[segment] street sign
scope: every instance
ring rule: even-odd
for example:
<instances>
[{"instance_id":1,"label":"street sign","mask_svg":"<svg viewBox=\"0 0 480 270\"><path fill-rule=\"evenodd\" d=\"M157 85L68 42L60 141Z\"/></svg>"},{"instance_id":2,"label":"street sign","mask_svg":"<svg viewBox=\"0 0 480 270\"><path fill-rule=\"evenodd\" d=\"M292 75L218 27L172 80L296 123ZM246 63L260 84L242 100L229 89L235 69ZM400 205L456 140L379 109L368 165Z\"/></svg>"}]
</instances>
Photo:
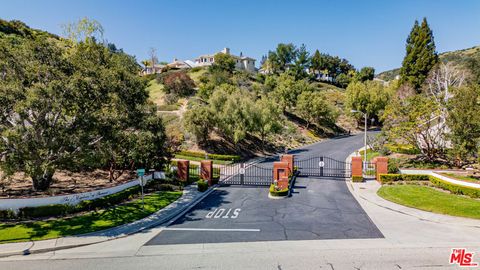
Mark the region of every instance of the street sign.
<instances>
[{"instance_id":1,"label":"street sign","mask_svg":"<svg viewBox=\"0 0 480 270\"><path fill-rule=\"evenodd\" d=\"M137 175L140 176L140 177L145 175L145 169L137 169Z\"/></svg>"},{"instance_id":2,"label":"street sign","mask_svg":"<svg viewBox=\"0 0 480 270\"><path fill-rule=\"evenodd\" d=\"M324 167L325 164L324 161L319 161L319 167Z\"/></svg>"}]
</instances>

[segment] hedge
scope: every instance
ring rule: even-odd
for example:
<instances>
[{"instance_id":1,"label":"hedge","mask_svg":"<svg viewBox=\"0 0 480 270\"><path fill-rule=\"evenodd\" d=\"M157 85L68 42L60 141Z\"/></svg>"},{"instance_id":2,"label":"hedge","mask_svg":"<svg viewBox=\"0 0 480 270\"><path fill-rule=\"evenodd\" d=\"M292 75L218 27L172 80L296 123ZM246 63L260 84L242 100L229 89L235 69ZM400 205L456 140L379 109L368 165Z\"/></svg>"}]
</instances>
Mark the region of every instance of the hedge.
<instances>
[{"instance_id":1,"label":"hedge","mask_svg":"<svg viewBox=\"0 0 480 270\"><path fill-rule=\"evenodd\" d=\"M198 180L197 183L198 191L203 192L207 190L208 188L208 182L204 180Z\"/></svg>"},{"instance_id":2,"label":"hedge","mask_svg":"<svg viewBox=\"0 0 480 270\"><path fill-rule=\"evenodd\" d=\"M209 159L218 160L228 161L232 161L232 160L236 162L241 160L241 157L237 155L230 155L214 154L210 154L209 152L208 157ZM180 155L193 157L200 158L205 158L205 154L207 154L202 152L188 151L181 151L177 153Z\"/></svg>"},{"instance_id":3,"label":"hedge","mask_svg":"<svg viewBox=\"0 0 480 270\"><path fill-rule=\"evenodd\" d=\"M451 192L451 193L459 195L465 195L474 198L480 198L480 189L472 187L463 186L448 182L433 176L425 175L403 174L380 174L380 182L383 184L401 181L409 182L410 181L428 181L437 187Z\"/></svg>"},{"instance_id":4,"label":"hedge","mask_svg":"<svg viewBox=\"0 0 480 270\"><path fill-rule=\"evenodd\" d=\"M274 184L271 184L270 187L269 191L270 195L277 197L283 196L287 196L289 191L289 189L287 188L280 190L277 191Z\"/></svg>"},{"instance_id":5,"label":"hedge","mask_svg":"<svg viewBox=\"0 0 480 270\"><path fill-rule=\"evenodd\" d=\"M85 200L76 205L62 204L55 204L33 207L26 207L20 208L17 217L24 219L64 216L70 214L86 211L90 211L113 206L128 200L133 199L134 196L140 192L140 186L135 186L113 194L111 194L104 197L93 200ZM15 215L12 216L11 214L2 210L0 213L0 219L14 219ZM155 181L149 181L145 187L147 189L155 186Z\"/></svg>"},{"instance_id":6,"label":"hedge","mask_svg":"<svg viewBox=\"0 0 480 270\"><path fill-rule=\"evenodd\" d=\"M412 181L429 181L430 179L429 175L425 175L407 174L380 174L379 178L380 183L384 184L386 183L390 183L400 181L407 181L405 182Z\"/></svg>"},{"instance_id":7,"label":"hedge","mask_svg":"<svg viewBox=\"0 0 480 270\"><path fill-rule=\"evenodd\" d=\"M352 176L352 182L363 182L363 176L359 176L356 175Z\"/></svg>"},{"instance_id":8,"label":"hedge","mask_svg":"<svg viewBox=\"0 0 480 270\"><path fill-rule=\"evenodd\" d=\"M463 195L465 195L474 198L480 198L480 189L472 187L462 186L448 182L438 178L432 176L430 179L431 183L432 183L437 187L442 189L447 190L454 194Z\"/></svg>"}]
</instances>

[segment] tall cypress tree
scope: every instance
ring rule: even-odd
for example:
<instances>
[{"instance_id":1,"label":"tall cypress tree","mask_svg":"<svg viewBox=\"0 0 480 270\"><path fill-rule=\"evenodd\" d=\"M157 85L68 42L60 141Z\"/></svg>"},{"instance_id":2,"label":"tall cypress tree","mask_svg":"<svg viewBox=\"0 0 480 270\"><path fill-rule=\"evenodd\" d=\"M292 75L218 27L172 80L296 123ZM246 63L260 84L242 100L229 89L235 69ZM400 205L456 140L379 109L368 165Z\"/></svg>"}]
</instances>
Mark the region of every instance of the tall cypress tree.
<instances>
[{"instance_id":1,"label":"tall cypress tree","mask_svg":"<svg viewBox=\"0 0 480 270\"><path fill-rule=\"evenodd\" d=\"M412 29L407 39L406 50L406 54L401 67L400 74L402 83L408 83L412 85L418 93L421 91L421 87L427 77L429 72L438 62L438 56L435 50L435 46L433 34L427 22L426 18L424 18L420 26L417 20L416 20Z\"/></svg>"}]
</instances>

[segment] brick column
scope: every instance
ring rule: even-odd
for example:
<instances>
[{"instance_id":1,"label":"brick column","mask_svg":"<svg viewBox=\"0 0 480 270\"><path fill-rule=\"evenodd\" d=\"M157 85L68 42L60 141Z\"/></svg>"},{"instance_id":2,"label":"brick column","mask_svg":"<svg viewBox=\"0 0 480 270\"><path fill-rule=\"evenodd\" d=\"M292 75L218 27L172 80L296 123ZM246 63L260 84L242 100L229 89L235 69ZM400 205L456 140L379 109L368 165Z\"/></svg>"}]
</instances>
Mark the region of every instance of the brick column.
<instances>
[{"instance_id":1,"label":"brick column","mask_svg":"<svg viewBox=\"0 0 480 270\"><path fill-rule=\"evenodd\" d=\"M294 155L289 154L287 155L282 155L281 157L281 161L283 162L287 162L289 165L290 172L293 172L294 170Z\"/></svg>"},{"instance_id":2,"label":"brick column","mask_svg":"<svg viewBox=\"0 0 480 270\"><path fill-rule=\"evenodd\" d=\"M354 156L356 157L352 157L351 164L351 168L352 176L363 176L363 172L362 167L363 165L362 158L358 156Z\"/></svg>"},{"instance_id":3,"label":"brick column","mask_svg":"<svg viewBox=\"0 0 480 270\"><path fill-rule=\"evenodd\" d=\"M379 181L380 181L380 174L387 174L388 172L388 158L386 157L377 157L376 160L376 180Z\"/></svg>"},{"instance_id":4,"label":"brick column","mask_svg":"<svg viewBox=\"0 0 480 270\"><path fill-rule=\"evenodd\" d=\"M182 181L187 182L189 178L189 161L187 160L178 160L177 163L177 176L180 181Z\"/></svg>"},{"instance_id":5,"label":"brick column","mask_svg":"<svg viewBox=\"0 0 480 270\"><path fill-rule=\"evenodd\" d=\"M212 186L213 184L213 162L210 160L202 160L201 163L200 178L205 180L208 181L209 186Z\"/></svg>"},{"instance_id":6,"label":"brick column","mask_svg":"<svg viewBox=\"0 0 480 270\"><path fill-rule=\"evenodd\" d=\"M287 162L274 162L273 165L273 173L274 179L272 180L277 180L277 185L279 189L283 189L288 188L288 184L289 176L291 172L290 170L289 163Z\"/></svg>"}]
</instances>

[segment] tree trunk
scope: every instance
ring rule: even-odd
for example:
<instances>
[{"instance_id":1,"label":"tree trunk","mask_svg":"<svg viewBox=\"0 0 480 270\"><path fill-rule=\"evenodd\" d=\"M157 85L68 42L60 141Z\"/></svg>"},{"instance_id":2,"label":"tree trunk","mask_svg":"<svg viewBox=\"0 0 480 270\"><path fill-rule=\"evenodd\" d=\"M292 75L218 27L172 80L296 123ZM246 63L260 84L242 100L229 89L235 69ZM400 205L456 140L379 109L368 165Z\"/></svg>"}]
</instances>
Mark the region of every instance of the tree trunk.
<instances>
[{"instance_id":1,"label":"tree trunk","mask_svg":"<svg viewBox=\"0 0 480 270\"><path fill-rule=\"evenodd\" d=\"M49 173L45 172L45 173L38 175L31 176L33 184L33 187L35 191L43 191L47 190L50 186L52 182L53 178L53 173Z\"/></svg>"}]
</instances>

